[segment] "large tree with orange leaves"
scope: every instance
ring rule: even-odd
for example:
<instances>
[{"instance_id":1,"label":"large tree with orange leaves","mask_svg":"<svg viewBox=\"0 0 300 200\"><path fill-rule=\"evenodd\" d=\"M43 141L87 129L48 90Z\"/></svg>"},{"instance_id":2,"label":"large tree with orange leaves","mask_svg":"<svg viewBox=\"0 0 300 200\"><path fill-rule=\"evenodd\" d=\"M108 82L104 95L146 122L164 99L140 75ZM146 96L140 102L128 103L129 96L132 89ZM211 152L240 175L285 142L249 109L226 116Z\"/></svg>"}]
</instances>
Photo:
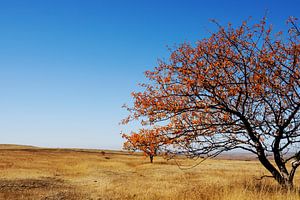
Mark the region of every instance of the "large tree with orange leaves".
<instances>
[{"instance_id":1,"label":"large tree with orange leaves","mask_svg":"<svg viewBox=\"0 0 300 200\"><path fill-rule=\"evenodd\" d=\"M289 21L293 26L287 33L283 32L275 33L266 23L264 19L259 24L249 25L245 22L237 28L230 25L224 27L217 24L219 30L206 39L202 39L194 45L184 43L173 51L169 61L160 61L158 66L152 71L147 71L146 76L151 82L143 85L143 92L133 92L134 105L127 109L132 113L122 122L127 123L132 120L141 120L143 125L154 126L160 135L167 139L164 144L173 144L168 150L184 153L191 156L216 156L222 152L237 149L242 149L255 154L260 162L280 185L289 188L293 187L293 179L297 168L300 164L300 152L298 148L300 143L300 59L299 30L296 25L296 19L292 17ZM269 160L274 159L274 163Z\"/></svg>"}]
</instances>

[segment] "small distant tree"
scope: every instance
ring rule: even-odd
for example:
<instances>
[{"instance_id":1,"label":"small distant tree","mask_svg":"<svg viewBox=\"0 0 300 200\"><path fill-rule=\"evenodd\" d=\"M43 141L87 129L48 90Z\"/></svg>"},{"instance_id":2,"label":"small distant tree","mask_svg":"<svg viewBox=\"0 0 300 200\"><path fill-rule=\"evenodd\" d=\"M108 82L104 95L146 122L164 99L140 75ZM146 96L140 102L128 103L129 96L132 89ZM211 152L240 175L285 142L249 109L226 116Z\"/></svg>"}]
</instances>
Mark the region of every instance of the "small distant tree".
<instances>
[{"instance_id":1,"label":"small distant tree","mask_svg":"<svg viewBox=\"0 0 300 200\"><path fill-rule=\"evenodd\" d=\"M132 113L124 120L124 124L132 120L143 120L143 124L152 126L159 125L159 137L167 138L172 146L170 150L185 153L190 156L202 156L213 157L225 151L236 149L243 149L256 155L261 163L278 183L285 188L292 188L294 175L300 163L300 59L299 30L296 24L296 18L291 18L292 29L288 32L274 34L271 26L267 26L264 18L260 23L251 26L245 22L240 26L235 28L230 24L226 27L218 25L219 30L208 38L198 41L196 45L183 44L173 51L169 61L160 61L159 66L152 71L146 72L146 76L151 82L143 85L145 91L133 93L134 106L127 109ZM149 146L149 143L131 141L148 141L148 135L143 135L144 139L128 139L136 147ZM141 136L137 134L133 138ZM154 153L154 149L149 151ZM270 160L274 158L274 163Z\"/></svg>"},{"instance_id":2,"label":"small distant tree","mask_svg":"<svg viewBox=\"0 0 300 200\"><path fill-rule=\"evenodd\" d=\"M156 156L159 150L160 146L162 146L164 142L165 141L161 138L156 130L150 130L142 129L137 133L132 133L129 135L123 134L122 137L126 139L125 143L124 143L123 147L125 150L136 151L142 151L146 156L150 158L150 162L153 163L154 156Z\"/></svg>"}]
</instances>

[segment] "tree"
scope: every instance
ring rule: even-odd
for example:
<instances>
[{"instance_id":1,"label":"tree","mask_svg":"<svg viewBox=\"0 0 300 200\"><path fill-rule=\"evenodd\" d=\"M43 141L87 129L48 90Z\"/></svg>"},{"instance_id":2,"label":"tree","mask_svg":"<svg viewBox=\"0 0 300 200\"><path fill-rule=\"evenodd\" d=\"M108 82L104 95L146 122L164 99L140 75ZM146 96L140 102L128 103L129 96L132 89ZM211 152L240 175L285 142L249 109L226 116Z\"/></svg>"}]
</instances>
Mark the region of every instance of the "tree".
<instances>
[{"instance_id":1,"label":"tree","mask_svg":"<svg viewBox=\"0 0 300 200\"><path fill-rule=\"evenodd\" d=\"M126 139L126 143L125 141L123 145L124 149L134 151L138 150L144 152L144 154L150 158L150 162L153 163L153 157L157 155L159 148L159 147L163 145L165 140L162 137L156 130L157 129L152 130L142 129L137 133L132 133L129 135L123 134L122 137Z\"/></svg>"},{"instance_id":2,"label":"tree","mask_svg":"<svg viewBox=\"0 0 300 200\"><path fill-rule=\"evenodd\" d=\"M143 92L133 92L134 105L128 108L130 115L122 122L127 123L132 120L141 120L143 125L151 126L155 125L160 135L167 139L172 146L169 150L184 153L190 156L202 156L213 157L225 151L236 149L242 149L255 154L262 165L270 172L272 177L282 186L286 188L292 188L294 175L300 163L300 152L298 148L300 141L300 57L299 32L296 25L296 17L289 20L293 26L288 33L273 33L272 27L267 25L264 18L259 24L249 25L247 21L235 29L230 23L226 28L216 23L219 29L208 38L200 40L194 45L184 43L172 52L169 61L160 61L155 70L144 73L150 82L143 85ZM290 171L288 166L291 161ZM274 158L275 164L271 162Z\"/></svg>"}]
</instances>

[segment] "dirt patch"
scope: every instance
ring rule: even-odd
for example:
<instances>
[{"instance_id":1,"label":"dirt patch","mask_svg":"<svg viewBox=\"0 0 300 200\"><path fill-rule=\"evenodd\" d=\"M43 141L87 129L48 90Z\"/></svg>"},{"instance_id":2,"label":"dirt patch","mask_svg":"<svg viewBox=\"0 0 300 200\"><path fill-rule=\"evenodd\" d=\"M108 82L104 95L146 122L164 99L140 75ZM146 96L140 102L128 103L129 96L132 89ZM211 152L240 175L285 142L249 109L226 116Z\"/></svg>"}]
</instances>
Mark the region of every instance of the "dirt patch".
<instances>
[{"instance_id":1,"label":"dirt patch","mask_svg":"<svg viewBox=\"0 0 300 200\"><path fill-rule=\"evenodd\" d=\"M16 191L32 189L44 189L48 188L49 189L58 187L62 185L64 183L61 180L52 178L44 178L42 179L30 179L10 180L0 180L0 191Z\"/></svg>"},{"instance_id":2,"label":"dirt patch","mask_svg":"<svg viewBox=\"0 0 300 200\"><path fill-rule=\"evenodd\" d=\"M20 179L14 180L0 179L0 199L32 199L49 200L80 199L84 199L85 195L84 195L74 187L66 183L62 180L49 177L38 179Z\"/></svg>"}]
</instances>

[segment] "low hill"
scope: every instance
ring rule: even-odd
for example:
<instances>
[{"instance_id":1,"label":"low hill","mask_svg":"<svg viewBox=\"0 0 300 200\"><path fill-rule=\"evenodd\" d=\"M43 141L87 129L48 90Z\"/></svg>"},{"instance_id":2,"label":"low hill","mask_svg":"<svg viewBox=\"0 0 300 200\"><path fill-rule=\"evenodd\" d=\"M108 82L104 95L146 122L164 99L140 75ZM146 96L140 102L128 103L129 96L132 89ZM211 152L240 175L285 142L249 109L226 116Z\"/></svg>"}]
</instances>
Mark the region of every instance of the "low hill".
<instances>
[{"instance_id":1,"label":"low hill","mask_svg":"<svg viewBox=\"0 0 300 200\"><path fill-rule=\"evenodd\" d=\"M38 147L28 145L24 145L10 144L0 144L0 149L36 149L40 147Z\"/></svg>"}]
</instances>

